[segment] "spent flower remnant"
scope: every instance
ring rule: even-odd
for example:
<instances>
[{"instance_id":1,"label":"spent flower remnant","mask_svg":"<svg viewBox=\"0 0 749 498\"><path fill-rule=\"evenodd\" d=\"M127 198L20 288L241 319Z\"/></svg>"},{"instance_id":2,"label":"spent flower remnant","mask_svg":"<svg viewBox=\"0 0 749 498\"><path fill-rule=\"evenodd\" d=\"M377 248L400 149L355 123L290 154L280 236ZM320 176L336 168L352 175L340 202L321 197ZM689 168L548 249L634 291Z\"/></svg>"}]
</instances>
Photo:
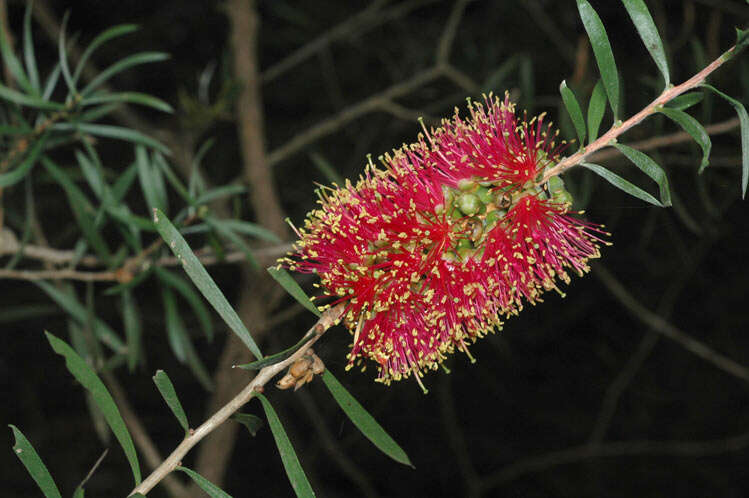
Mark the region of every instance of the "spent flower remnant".
<instances>
[{"instance_id":1,"label":"spent flower remnant","mask_svg":"<svg viewBox=\"0 0 749 498\"><path fill-rule=\"evenodd\" d=\"M348 357L350 367L368 357L379 365L378 381L387 383L415 374L417 381L426 368L435 369L456 348L470 356L468 345L503 324L500 318L519 313L526 303L539 303L545 290L558 289L558 281L569 283L569 270L580 275L588 271L588 259L599 257L603 233L600 227L570 216L571 197L558 176L541 185L537 184L545 169L555 164L561 149L543 115L529 120L520 120L507 96L502 100L489 94L482 104L469 102L470 117L462 118L457 109L451 120L444 119L441 127L419 134L418 141L380 157L382 168L370 162L357 183L318 189L320 207L308 214L293 253L281 261L292 270L320 275L323 297L335 297L333 304L346 302L343 322L353 334L353 347Z\"/></svg>"}]
</instances>

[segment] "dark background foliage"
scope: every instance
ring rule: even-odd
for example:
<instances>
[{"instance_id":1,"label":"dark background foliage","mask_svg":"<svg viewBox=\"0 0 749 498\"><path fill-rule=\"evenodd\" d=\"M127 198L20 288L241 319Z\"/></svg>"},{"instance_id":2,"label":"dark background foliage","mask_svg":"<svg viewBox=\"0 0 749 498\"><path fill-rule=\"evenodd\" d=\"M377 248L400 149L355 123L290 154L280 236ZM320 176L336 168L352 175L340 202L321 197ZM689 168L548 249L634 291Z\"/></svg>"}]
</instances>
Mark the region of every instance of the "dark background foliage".
<instances>
[{"instance_id":1,"label":"dark background foliage","mask_svg":"<svg viewBox=\"0 0 749 498\"><path fill-rule=\"evenodd\" d=\"M296 394L267 388L318 496L575 496L745 496L749 491L749 395L747 384L654 331L609 291L613 277L645 308L665 315L672 325L742 365L748 365L746 208L739 195L740 146L737 131L713 137L713 166L698 178L699 147L687 142L653 152L669 173L678 206L659 210L578 171L569 173L577 199L590 220L606 224L614 246L604 249L603 268L573 282L564 298L554 295L506 322L504 329L472 346L476 364L457 354L447 361L452 374L434 373L424 379L430 391L426 397L412 380L385 387L372 382L373 370L343 372L349 337L342 328L332 329L315 349L326 364L407 451L417 469L402 467L381 454L353 427L317 380ZM366 153L377 155L414 138L420 129L414 117L447 115L469 95L478 98L481 90L508 91L533 113L546 111L570 133L571 126L560 113L559 82L566 77L585 102L597 77L574 1L511 2L478 0L469 4L457 30L449 61L471 79L465 89L446 77L437 78L396 99L401 117L375 109L281 160L272 169L285 212L298 224L314 205L313 183L330 181L308 156L317 152L344 177L355 178L363 168ZM172 54L171 60L122 73L112 86L153 93L179 109L171 116L137 110L155 129L196 130L197 144L212 136L217 142L204 161L206 175L218 185L239 176L241 159L234 125L227 17L221 2L164 0L159 2L79 0L49 3L58 19L71 8L69 29L83 44L111 25L130 21L142 25L140 31L103 47L93 60L99 68L135 50L161 50ZM452 1L390 1L385 9L413 6L383 22L373 20L262 86L268 150L274 151L311 126L432 66ZM22 426L63 490L72 490L107 445L96 436L82 393L44 340L43 329L65 338L67 318L31 283L0 280L0 375L3 397L0 420ZM208 395L169 351L157 285L150 283L137 291L144 318L145 365L132 375L122 368L115 372L160 451L168 454L182 436L150 380L157 367L169 371L193 424L204 419ZM708 62L733 43L733 26L746 26L749 9L744 1L649 0L648 4L669 50L673 81L682 82L698 68L700 50ZM367 1L259 1L261 67L265 69L368 6ZM647 104L660 88L656 71L620 2L593 1L607 28L624 82L627 115ZM241 431L223 487L234 496L292 496L268 427L253 438ZM75 241L62 192L52 183L42 181L36 193L38 213L53 246L67 248ZM115 445L87 487L91 496L124 496L132 483L122 451ZM39 492L12 452L8 430L1 440L3 496L37 496ZM712 84L747 103L749 70L745 57L719 70ZM297 340L314 319L305 312L275 327L263 342L265 351L277 351ZM199 94L199 75L208 68L216 69L208 91L211 102L226 99L225 108L210 119L184 107ZM132 161L132 146L102 140L98 148L108 169L119 172ZM713 99L689 111L706 125L735 117L732 108ZM624 143L678 131L659 117L626 134ZM200 356L213 370L226 334L209 344L189 322ZM230 299L238 295L235 265L216 265L210 271ZM37 54L51 66L57 50L36 25ZM49 312L36 318L14 321L8 311L31 303ZM9 213L22 214L23 187L7 191L2 201ZM98 315L118 327L114 299L98 298ZM649 185L620 158L604 162L640 185ZM23 12L20 2L9 2L9 25L18 34ZM607 395L619 389L619 396L609 421L601 415ZM491 80L499 67L514 56L518 63L495 85ZM258 401L252 401L245 411L262 415ZM129 203L145 215L143 200L131 199ZM235 209L253 219L244 201ZM167 496L160 487L148 496ZM293 305L289 298L275 312ZM590 439L597 426L600 442ZM309 278L300 280L313 293Z\"/></svg>"}]
</instances>

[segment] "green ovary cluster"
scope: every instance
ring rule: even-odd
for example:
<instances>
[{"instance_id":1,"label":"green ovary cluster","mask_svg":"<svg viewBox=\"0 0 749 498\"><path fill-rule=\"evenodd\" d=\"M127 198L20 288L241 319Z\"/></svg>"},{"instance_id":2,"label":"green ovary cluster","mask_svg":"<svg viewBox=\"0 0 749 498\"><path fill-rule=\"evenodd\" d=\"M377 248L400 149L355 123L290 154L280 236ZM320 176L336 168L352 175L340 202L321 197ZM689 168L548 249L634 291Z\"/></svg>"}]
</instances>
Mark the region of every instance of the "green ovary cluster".
<instances>
[{"instance_id":1,"label":"green ovary cluster","mask_svg":"<svg viewBox=\"0 0 749 498\"><path fill-rule=\"evenodd\" d=\"M444 252L442 256L444 260L460 262L470 258L481 261L484 251L483 244L488 233L498 225L507 226L505 219L508 213L521 198L531 195L570 207L574 198L564 187L563 179L553 176L542 188L530 182L521 189L514 189L510 187L502 187L492 182L481 181L474 179L463 179L458 182L457 188L443 186L444 204L436 206L435 212L439 215L446 213L452 221L452 231L456 234L454 238L455 244Z\"/></svg>"}]
</instances>

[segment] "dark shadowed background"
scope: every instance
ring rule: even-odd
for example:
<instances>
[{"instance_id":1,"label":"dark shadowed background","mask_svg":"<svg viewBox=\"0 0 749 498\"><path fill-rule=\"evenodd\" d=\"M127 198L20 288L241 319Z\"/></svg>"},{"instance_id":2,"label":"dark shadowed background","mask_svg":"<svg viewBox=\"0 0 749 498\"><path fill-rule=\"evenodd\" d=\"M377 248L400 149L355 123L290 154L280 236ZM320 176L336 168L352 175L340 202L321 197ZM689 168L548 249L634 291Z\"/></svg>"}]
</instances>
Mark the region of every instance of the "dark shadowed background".
<instances>
[{"instance_id":1,"label":"dark shadowed background","mask_svg":"<svg viewBox=\"0 0 749 498\"><path fill-rule=\"evenodd\" d=\"M712 166L698 177L699 146L683 141L648 151L669 173L676 206L665 210L647 205L576 169L567 174L577 205L589 220L607 225L613 244L590 274L573 280L564 299L553 293L471 348L475 365L460 353L446 361L451 372L426 375L427 396L412 379L388 387L373 382L374 369L344 371L350 337L341 326L328 332L315 348L327 366L406 450L416 469L401 466L379 452L354 428L318 380L295 393L266 387L318 497L507 496L517 497L746 496L749 490L749 381L730 367L749 368L747 206L740 198L741 149L737 126L713 137ZM509 93L530 113L547 112L569 139L575 132L562 110L558 87L564 78L585 103L598 76L574 0L472 1L461 12L452 1L257 1L260 29L258 43L265 149L283 212L299 225L315 203L314 182L328 183L336 176L357 178L368 152L376 156L417 137L419 115L432 123L485 92ZM203 161L203 173L215 185L243 178L228 4L208 1L49 1L37 1L34 30L43 73L55 63L57 43L49 38L70 8L69 30L82 45L109 26L132 21L142 29L104 46L91 59L97 69L138 50L156 50L171 53L171 60L129 70L111 81L113 88L149 92L174 105L175 115L131 109L144 131L170 143L177 161L211 137L216 141ZM106 446L110 452L87 486L88 496L126 496L133 483L124 455L113 438L96 434L84 395L44 339L43 330L67 338L67 317L35 286L25 281L0 279L0 375L3 398L0 421L21 426L66 494L70 494ZM144 364L132 374L123 366L112 371L160 452L167 455L180 441L181 432L150 380L158 368L168 371L194 426L206 417L210 395L174 357L166 336L158 284L146 282L136 294L144 320ZM673 82L681 82L734 43L734 26L747 26L749 7L744 0L647 0L668 50ZM631 115L652 100L662 86L655 67L619 1L591 1L606 25L623 81L625 115ZM293 496L267 425L253 438L242 428L226 467L217 469L232 496ZM42 178L36 192L38 216L52 246L67 249L74 243L71 216L60 188ZM315 320L286 296L264 312L267 321L282 314L259 338L265 351L274 352L296 342ZM2 497L42 496L13 453L10 430L0 438ZM749 100L749 62L745 56L718 70L711 83L746 104ZM184 316L201 358L214 372L228 336L216 315L217 339L208 343L187 308ZM242 263L213 265L210 272L233 303L254 285L252 277L237 278ZM736 119L731 106L708 97L689 112L707 126ZM133 147L104 139L97 146L107 168L119 172L133 161ZM631 143L680 131L658 116L626 134L621 142ZM14 188L2 197L10 228L22 215L23 188ZM653 193L653 186L619 156L600 161ZM97 315L120 330L117 299L98 296ZM24 2L7 1L8 25L14 34L20 33ZM251 221L261 217L242 196L227 208ZM12 313L20 306L34 305L40 314L20 320ZM146 203L134 195L129 206L146 217ZM259 402L253 400L244 411L262 416ZM169 496L162 485L148 496ZM246 372L234 373L237 391ZM313 294L312 279L298 279ZM194 465L196 450L184 462ZM86 286L75 283L82 297Z\"/></svg>"}]
</instances>

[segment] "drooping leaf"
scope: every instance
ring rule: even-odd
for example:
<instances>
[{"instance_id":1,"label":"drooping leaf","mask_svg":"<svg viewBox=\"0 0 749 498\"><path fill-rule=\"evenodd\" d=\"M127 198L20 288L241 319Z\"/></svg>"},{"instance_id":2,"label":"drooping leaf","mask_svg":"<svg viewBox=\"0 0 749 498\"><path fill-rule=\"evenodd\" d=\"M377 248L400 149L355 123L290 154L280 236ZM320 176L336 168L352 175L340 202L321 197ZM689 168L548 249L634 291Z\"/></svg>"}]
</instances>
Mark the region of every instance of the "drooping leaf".
<instances>
[{"instance_id":1,"label":"drooping leaf","mask_svg":"<svg viewBox=\"0 0 749 498\"><path fill-rule=\"evenodd\" d=\"M146 149L142 146L136 146L136 162L138 171L138 175L142 190L148 206L152 210L157 207L160 211L166 212L167 210L165 203L166 193L163 189L163 182L159 182L158 176L160 173L154 168L149 159Z\"/></svg>"},{"instance_id":2,"label":"drooping leaf","mask_svg":"<svg viewBox=\"0 0 749 498\"><path fill-rule=\"evenodd\" d=\"M614 121L617 121L619 116L619 80L617 68L609 40L603 24L598 15L587 0L577 0L577 5L580 16L590 41L605 90L614 115Z\"/></svg>"},{"instance_id":3,"label":"drooping leaf","mask_svg":"<svg viewBox=\"0 0 749 498\"><path fill-rule=\"evenodd\" d=\"M38 93L40 92L40 84L34 49L34 44L32 35L31 24L33 1L29 1L27 4L24 15L23 26L23 47L24 59L30 83L33 89Z\"/></svg>"},{"instance_id":4,"label":"drooping leaf","mask_svg":"<svg viewBox=\"0 0 749 498\"><path fill-rule=\"evenodd\" d=\"M242 194L246 192L246 187L242 185L234 185L230 184L214 188L200 195L195 201L195 205L202 205L221 198L233 195Z\"/></svg>"},{"instance_id":5,"label":"drooping leaf","mask_svg":"<svg viewBox=\"0 0 749 498\"><path fill-rule=\"evenodd\" d=\"M105 42L109 40L132 32L138 29L138 26L133 24L120 24L107 29L95 37L89 45L85 49L80 58L73 75L74 81L77 81L86 63L94 51Z\"/></svg>"},{"instance_id":6,"label":"drooping leaf","mask_svg":"<svg viewBox=\"0 0 749 498\"><path fill-rule=\"evenodd\" d=\"M80 323L86 323L89 319L88 314L85 308L76 298L73 294L62 291L47 281L40 280L33 282L39 287L54 301L69 314ZM126 345L108 325L98 318L94 318L92 325L94 333L101 342L107 345L116 353L125 353L127 349Z\"/></svg>"},{"instance_id":7,"label":"drooping leaf","mask_svg":"<svg viewBox=\"0 0 749 498\"><path fill-rule=\"evenodd\" d=\"M322 316L320 312L310 299L297 283L284 268L270 267L267 270L270 275L295 299L306 308L318 316Z\"/></svg>"},{"instance_id":8,"label":"drooping leaf","mask_svg":"<svg viewBox=\"0 0 749 498\"><path fill-rule=\"evenodd\" d=\"M190 248L187 243L168 219L162 212L155 210L154 215L154 221L160 234L175 255L181 262L184 269L193 282L230 328L250 350L257 358L261 359L262 355L253 338L237 314L228 302L223 294Z\"/></svg>"},{"instance_id":9,"label":"drooping leaf","mask_svg":"<svg viewBox=\"0 0 749 498\"><path fill-rule=\"evenodd\" d=\"M112 138L146 146L159 151L167 155L171 155L169 149L158 141L135 130L118 126L89 123L58 123L52 126L55 129L65 131L77 131L86 134L108 138Z\"/></svg>"},{"instance_id":10,"label":"drooping leaf","mask_svg":"<svg viewBox=\"0 0 749 498\"><path fill-rule=\"evenodd\" d=\"M226 225L222 220L211 218L206 218L207 224L219 235L223 238L227 239L235 245L245 254L245 258L252 268L256 270L260 268L255 257L251 249L243 239Z\"/></svg>"},{"instance_id":11,"label":"drooping leaf","mask_svg":"<svg viewBox=\"0 0 749 498\"><path fill-rule=\"evenodd\" d=\"M689 92L676 97L667 103L665 107L677 109L682 111L702 101L704 96L704 94L700 92Z\"/></svg>"},{"instance_id":12,"label":"drooping leaf","mask_svg":"<svg viewBox=\"0 0 749 498\"><path fill-rule=\"evenodd\" d=\"M180 424L187 433L189 429L188 420L181 403L177 395L173 385L167 374L162 370L157 370L156 374L153 376L153 380L164 400L177 419Z\"/></svg>"},{"instance_id":13,"label":"drooping leaf","mask_svg":"<svg viewBox=\"0 0 749 498\"><path fill-rule=\"evenodd\" d=\"M89 95L109 79L115 75L131 67L138 65L162 61L168 59L170 55L160 52L142 52L127 57L113 64L102 71L80 92L81 96L85 97Z\"/></svg>"},{"instance_id":14,"label":"drooping leaf","mask_svg":"<svg viewBox=\"0 0 749 498\"><path fill-rule=\"evenodd\" d=\"M606 93L601 80L599 79L594 88L588 106L587 117L589 140L591 142L595 141L598 137L599 128L605 112L606 100Z\"/></svg>"},{"instance_id":15,"label":"drooping leaf","mask_svg":"<svg viewBox=\"0 0 749 498\"><path fill-rule=\"evenodd\" d=\"M58 37L58 48L59 62L62 72L63 77L68 87L70 96L73 96L77 94L76 85L72 77L67 61L67 45L65 35L70 11L66 11L63 17Z\"/></svg>"},{"instance_id":16,"label":"drooping leaf","mask_svg":"<svg viewBox=\"0 0 749 498\"><path fill-rule=\"evenodd\" d=\"M245 426L253 438L264 424L263 420L255 415L237 412L232 415L232 419Z\"/></svg>"},{"instance_id":17,"label":"drooping leaf","mask_svg":"<svg viewBox=\"0 0 749 498\"><path fill-rule=\"evenodd\" d=\"M662 167L658 165L655 161L644 153L640 151L623 144L614 144L614 146L641 170L658 184L660 200L663 206L671 206L670 188L667 176Z\"/></svg>"},{"instance_id":18,"label":"drooping leaf","mask_svg":"<svg viewBox=\"0 0 749 498\"><path fill-rule=\"evenodd\" d=\"M10 34L5 33L4 29L0 25L0 51L5 66L12 77L25 92L33 95L34 89L30 83L20 62L14 53L12 48L7 41L10 40Z\"/></svg>"},{"instance_id":19,"label":"drooping leaf","mask_svg":"<svg viewBox=\"0 0 749 498\"><path fill-rule=\"evenodd\" d=\"M315 495L298 459L293 447L273 407L264 395L256 392L256 396L261 402L274 438L287 475L297 497L302 498L307 498L314 497Z\"/></svg>"},{"instance_id":20,"label":"drooping leaf","mask_svg":"<svg viewBox=\"0 0 749 498\"><path fill-rule=\"evenodd\" d=\"M323 381L338 404L355 426L382 452L394 460L407 466L414 467L406 453L378 423L369 413L342 385L328 369L322 375Z\"/></svg>"},{"instance_id":21,"label":"drooping leaf","mask_svg":"<svg viewBox=\"0 0 749 498\"><path fill-rule=\"evenodd\" d=\"M709 157L712 145L711 140L705 129L697 120L685 112L675 109L662 107L657 110L678 124L689 134L702 149L703 155L699 170L700 174L709 163Z\"/></svg>"},{"instance_id":22,"label":"drooping leaf","mask_svg":"<svg viewBox=\"0 0 749 498\"><path fill-rule=\"evenodd\" d=\"M147 94L136 92L120 92L118 93L109 93L101 95L93 95L84 99L81 103L82 106L115 103L124 103L141 105L169 113L173 113L174 109L167 103L162 100Z\"/></svg>"},{"instance_id":23,"label":"drooping leaf","mask_svg":"<svg viewBox=\"0 0 749 498\"><path fill-rule=\"evenodd\" d=\"M45 332L52 349L58 354L64 357L67 369L91 394L94 400L104 416L108 424L124 451L132 470L136 485L141 483L141 474L135 449L129 433L113 399L100 379L82 358L65 342L49 333Z\"/></svg>"},{"instance_id":24,"label":"drooping leaf","mask_svg":"<svg viewBox=\"0 0 749 498\"><path fill-rule=\"evenodd\" d=\"M16 104L20 106L31 107L46 110L58 111L64 108L64 105L58 103L49 101L43 98L25 94L7 87L4 85L0 84L0 98Z\"/></svg>"},{"instance_id":25,"label":"drooping leaf","mask_svg":"<svg viewBox=\"0 0 749 498\"><path fill-rule=\"evenodd\" d=\"M15 442L13 446L13 451L27 470L46 498L61 498L61 494L47 468L32 445L18 428L13 425L9 425L14 435ZM1 38L3 33L0 33Z\"/></svg>"},{"instance_id":26,"label":"drooping leaf","mask_svg":"<svg viewBox=\"0 0 749 498\"><path fill-rule=\"evenodd\" d=\"M622 0L626 9L636 28L644 44L664 78L665 83L664 87L668 87L670 83L670 78L667 60L662 41L651 15L643 0Z\"/></svg>"},{"instance_id":27,"label":"drooping leaf","mask_svg":"<svg viewBox=\"0 0 749 498\"><path fill-rule=\"evenodd\" d=\"M185 473L204 491L207 493L210 498L233 498L217 486L196 472L188 468L179 465L176 469Z\"/></svg>"},{"instance_id":28,"label":"drooping leaf","mask_svg":"<svg viewBox=\"0 0 749 498\"><path fill-rule=\"evenodd\" d=\"M323 175L329 183L335 183L341 186L343 185L345 180L341 175L323 155L317 152L309 153L309 157L312 162Z\"/></svg>"},{"instance_id":29,"label":"drooping leaf","mask_svg":"<svg viewBox=\"0 0 749 498\"><path fill-rule=\"evenodd\" d=\"M564 105L572 121L576 131L580 148L584 146L586 135L586 127L581 108L572 90L567 85L564 79L560 85L560 91Z\"/></svg>"},{"instance_id":30,"label":"drooping leaf","mask_svg":"<svg viewBox=\"0 0 749 498\"><path fill-rule=\"evenodd\" d=\"M315 331L312 331L304 336L301 340L291 347L278 353L267 356L260 360L245 364L236 365L237 368L241 368L247 370L258 370L264 367L278 363L286 359L296 352L305 344L315 336Z\"/></svg>"},{"instance_id":31,"label":"drooping leaf","mask_svg":"<svg viewBox=\"0 0 749 498\"><path fill-rule=\"evenodd\" d=\"M599 165L591 163L581 163L580 165L592 171L600 176L616 187L633 196L659 207L664 207L658 200L648 193L612 172Z\"/></svg>"},{"instance_id":32,"label":"drooping leaf","mask_svg":"<svg viewBox=\"0 0 749 498\"><path fill-rule=\"evenodd\" d=\"M703 84L702 86L712 91L724 99L733 106L738 116L740 124L742 159L742 175L741 180L742 198L744 198L746 193L749 182L749 116L743 104L708 84Z\"/></svg>"},{"instance_id":33,"label":"drooping leaf","mask_svg":"<svg viewBox=\"0 0 749 498\"><path fill-rule=\"evenodd\" d=\"M188 282L171 271L161 267L154 267L157 276L161 282L169 286L178 292L189 304L198 319L200 326L208 340L213 340L214 334L213 324L208 309L194 289Z\"/></svg>"}]
</instances>

